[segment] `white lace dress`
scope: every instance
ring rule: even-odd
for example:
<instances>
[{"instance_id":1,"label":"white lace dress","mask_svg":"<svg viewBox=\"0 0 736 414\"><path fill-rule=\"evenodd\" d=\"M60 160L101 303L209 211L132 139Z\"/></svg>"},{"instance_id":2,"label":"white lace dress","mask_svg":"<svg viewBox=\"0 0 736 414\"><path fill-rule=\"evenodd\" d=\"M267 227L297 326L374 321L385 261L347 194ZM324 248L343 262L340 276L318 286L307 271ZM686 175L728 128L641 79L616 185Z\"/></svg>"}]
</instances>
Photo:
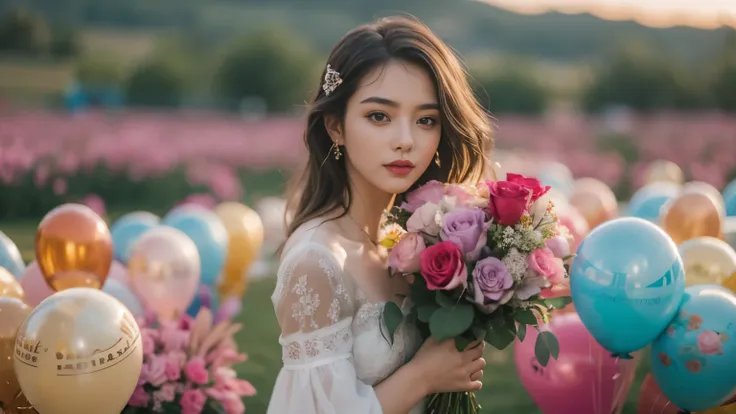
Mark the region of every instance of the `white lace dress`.
<instances>
[{"instance_id":1,"label":"white lace dress","mask_svg":"<svg viewBox=\"0 0 736 414\"><path fill-rule=\"evenodd\" d=\"M350 271L351 267L359 264L360 251L357 243L328 232L312 221L303 225L290 238L285 248L278 272L278 281L272 299L282 331L279 341L282 347L283 367L276 380L267 414L378 414L383 412L373 387L389 376L412 357L421 344L421 339L415 327L405 322L399 326L391 343L381 317L384 303L369 301ZM421 414L424 407L421 403L409 414ZM403 309L406 315L410 309L406 300Z\"/></svg>"}]
</instances>

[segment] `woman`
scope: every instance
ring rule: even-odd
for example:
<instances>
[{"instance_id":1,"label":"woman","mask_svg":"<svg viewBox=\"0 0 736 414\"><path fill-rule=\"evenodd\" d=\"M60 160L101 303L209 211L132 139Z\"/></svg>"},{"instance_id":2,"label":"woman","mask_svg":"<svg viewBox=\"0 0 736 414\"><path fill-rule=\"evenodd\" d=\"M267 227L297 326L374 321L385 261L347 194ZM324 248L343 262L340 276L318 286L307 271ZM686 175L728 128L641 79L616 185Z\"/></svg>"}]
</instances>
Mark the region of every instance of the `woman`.
<instances>
[{"instance_id":1,"label":"woman","mask_svg":"<svg viewBox=\"0 0 736 414\"><path fill-rule=\"evenodd\" d=\"M484 173L486 149L490 146L491 134L487 116L475 100L460 63L447 46L421 23L403 18L390 18L357 28L345 35L333 49L323 74L323 81L309 111L305 139L309 155L305 171L295 175L296 194L288 210L292 216L282 251L277 284L272 299L282 332L281 338L284 366L275 384L268 412L272 414L357 414L380 413L391 414L422 413L424 398L432 393L479 390L484 366L482 343L458 353L452 340L438 343L430 339L423 344L416 328L404 322L390 339L381 318L384 304L393 300L408 313L408 283L401 277L391 277L387 272L386 253L377 241L382 215L405 192L432 179L453 182L476 182Z\"/></svg>"}]
</instances>

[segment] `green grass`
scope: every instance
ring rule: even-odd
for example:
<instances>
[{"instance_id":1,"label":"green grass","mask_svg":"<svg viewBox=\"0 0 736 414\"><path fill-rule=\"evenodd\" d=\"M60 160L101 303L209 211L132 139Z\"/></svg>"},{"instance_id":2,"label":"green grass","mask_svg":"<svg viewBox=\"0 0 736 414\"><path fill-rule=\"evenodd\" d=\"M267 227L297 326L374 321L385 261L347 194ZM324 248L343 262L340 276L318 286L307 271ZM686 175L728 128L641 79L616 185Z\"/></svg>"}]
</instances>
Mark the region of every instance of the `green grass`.
<instances>
[{"instance_id":1,"label":"green grass","mask_svg":"<svg viewBox=\"0 0 736 414\"><path fill-rule=\"evenodd\" d=\"M278 343L279 329L274 315L270 298L274 285L274 280L264 280L251 284L245 296L243 310L238 320L244 327L236 337L242 351L248 354L249 360L237 367L241 378L251 381L258 391L257 395L245 400L248 413L262 414L266 412L272 388L281 366L281 351ZM484 385L478 396L485 413L539 414L540 412L522 386L515 369L511 346L502 352L489 347L486 357L488 364L485 370ZM0 222L0 229L16 242L27 262L33 259L33 242L36 223L27 222ZM635 414L641 382L649 366L645 357L639 367L637 378L628 396L628 401L623 414ZM587 384L581 384L580 394L590 392ZM570 399L577 395L569 395Z\"/></svg>"}]
</instances>

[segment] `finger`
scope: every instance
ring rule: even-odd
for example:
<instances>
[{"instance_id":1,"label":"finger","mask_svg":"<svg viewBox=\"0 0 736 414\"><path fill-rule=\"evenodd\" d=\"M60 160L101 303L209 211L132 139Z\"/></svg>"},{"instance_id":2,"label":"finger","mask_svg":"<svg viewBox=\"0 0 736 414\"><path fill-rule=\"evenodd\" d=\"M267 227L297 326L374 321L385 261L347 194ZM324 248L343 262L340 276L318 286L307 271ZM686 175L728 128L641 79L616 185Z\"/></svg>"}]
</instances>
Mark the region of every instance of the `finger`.
<instances>
[{"instance_id":1,"label":"finger","mask_svg":"<svg viewBox=\"0 0 736 414\"><path fill-rule=\"evenodd\" d=\"M476 381L480 380L483 376L483 370L478 370L480 371L477 371L472 374L471 373L470 380L472 381Z\"/></svg>"},{"instance_id":2,"label":"finger","mask_svg":"<svg viewBox=\"0 0 736 414\"><path fill-rule=\"evenodd\" d=\"M479 358L469 363L471 364L467 365L468 370L466 370L470 373L472 373L483 370L486 366L486 362L484 358Z\"/></svg>"},{"instance_id":3,"label":"finger","mask_svg":"<svg viewBox=\"0 0 736 414\"><path fill-rule=\"evenodd\" d=\"M466 349L471 350L469 349L474 349L480 346L483 347L485 346L485 341L483 340L477 340L475 341L470 343Z\"/></svg>"},{"instance_id":4,"label":"finger","mask_svg":"<svg viewBox=\"0 0 736 414\"><path fill-rule=\"evenodd\" d=\"M470 361L475 360L483 356L484 351L484 347L480 346L478 346L478 347L464 351L464 352L466 359Z\"/></svg>"},{"instance_id":5,"label":"finger","mask_svg":"<svg viewBox=\"0 0 736 414\"><path fill-rule=\"evenodd\" d=\"M467 391L474 392L480 390L482 387L482 383L483 382L475 380L477 381L471 381L468 386L467 389Z\"/></svg>"}]
</instances>

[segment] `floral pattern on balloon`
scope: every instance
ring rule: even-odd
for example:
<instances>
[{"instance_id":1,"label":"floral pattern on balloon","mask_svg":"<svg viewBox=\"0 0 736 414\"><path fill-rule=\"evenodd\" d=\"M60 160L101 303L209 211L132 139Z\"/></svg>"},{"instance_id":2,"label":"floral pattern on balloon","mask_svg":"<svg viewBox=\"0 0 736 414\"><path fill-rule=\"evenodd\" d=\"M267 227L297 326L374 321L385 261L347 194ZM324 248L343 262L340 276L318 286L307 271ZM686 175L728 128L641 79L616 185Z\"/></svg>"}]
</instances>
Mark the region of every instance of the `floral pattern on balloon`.
<instances>
[{"instance_id":1,"label":"floral pattern on balloon","mask_svg":"<svg viewBox=\"0 0 736 414\"><path fill-rule=\"evenodd\" d=\"M703 319L700 315L694 314L689 315L686 311L680 311L677 318L668 326L666 333L671 337L675 337L679 329L684 330L687 334L697 330L697 336L688 335L689 342L684 344L679 347L679 352L676 360L683 361L686 369L690 372L696 374L700 372L707 362L704 356L709 355L723 355L723 343L729 341L730 337L725 330L721 332L714 330L700 330L703 323ZM673 358L665 352L658 353L659 362L666 367L673 365ZM729 323L726 328L730 329L733 324Z\"/></svg>"}]
</instances>

